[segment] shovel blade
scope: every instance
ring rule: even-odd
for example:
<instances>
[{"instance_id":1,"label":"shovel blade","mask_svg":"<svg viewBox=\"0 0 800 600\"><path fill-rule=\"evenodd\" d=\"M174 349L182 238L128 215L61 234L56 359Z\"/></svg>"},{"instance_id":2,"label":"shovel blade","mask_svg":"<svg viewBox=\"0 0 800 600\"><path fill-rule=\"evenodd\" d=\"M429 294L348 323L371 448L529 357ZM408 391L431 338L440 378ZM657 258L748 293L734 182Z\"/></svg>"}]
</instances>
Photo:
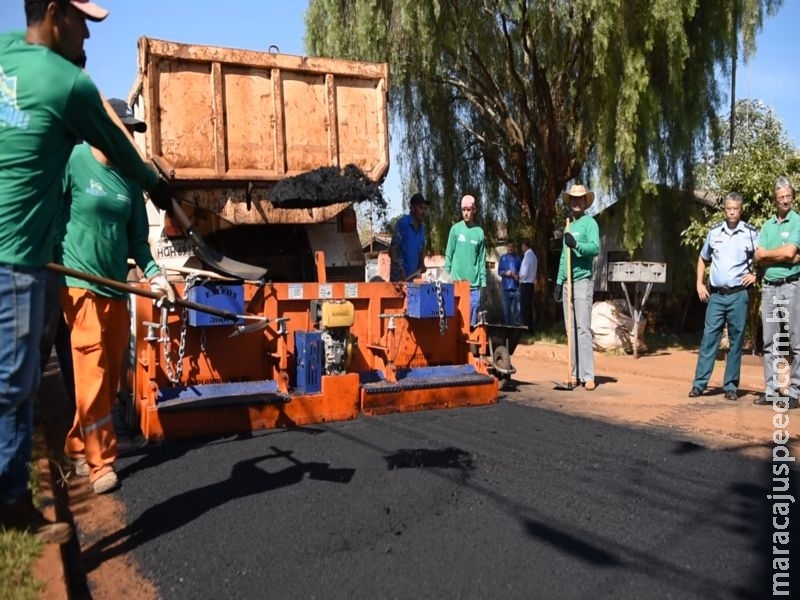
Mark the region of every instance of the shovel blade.
<instances>
[{"instance_id":1,"label":"shovel blade","mask_svg":"<svg viewBox=\"0 0 800 600\"><path fill-rule=\"evenodd\" d=\"M574 386L569 382L561 382L553 380L552 379L552 383L555 385L555 389L565 391L569 391L573 390L575 386Z\"/></svg>"},{"instance_id":2,"label":"shovel blade","mask_svg":"<svg viewBox=\"0 0 800 600\"><path fill-rule=\"evenodd\" d=\"M245 280L259 280L266 276L267 270L263 268L238 261L225 256L208 245L196 231L191 227L186 233L194 246L195 254L200 260L208 266L232 277Z\"/></svg>"}]
</instances>

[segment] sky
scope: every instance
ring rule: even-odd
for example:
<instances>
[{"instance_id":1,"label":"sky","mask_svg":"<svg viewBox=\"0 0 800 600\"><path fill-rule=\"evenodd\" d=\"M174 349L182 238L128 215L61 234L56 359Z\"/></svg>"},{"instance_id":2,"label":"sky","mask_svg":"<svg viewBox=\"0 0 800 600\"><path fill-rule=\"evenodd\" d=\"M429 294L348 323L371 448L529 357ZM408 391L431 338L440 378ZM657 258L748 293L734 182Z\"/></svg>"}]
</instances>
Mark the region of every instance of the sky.
<instances>
[{"instance_id":1,"label":"sky","mask_svg":"<svg viewBox=\"0 0 800 600\"><path fill-rule=\"evenodd\" d=\"M111 12L103 23L89 23L91 36L85 44L88 59L87 70L106 97L126 97L136 75L137 39L142 36L194 44L205 44L266 51L272 44L285 54L304 54L304 15L308 2L301 0L96 0ZM795 38L800 17L800 0L784 0L784 5L775 17L767 17L756 41L756 52L747 65L740 63L737 78L737 99L750 98L760 100L773 108L795 145L800 145L800 68L796 58L797 44ZM25 28L24 0L0 0L0 31ZM384 195L390 204L389 217L403 212L401 183L397 166L391 166L383 187ZM729 97L720 109L723 114L728 113ZM723 88L728 89L731 82L724 82Z\"/></svg>"}]
</instances>

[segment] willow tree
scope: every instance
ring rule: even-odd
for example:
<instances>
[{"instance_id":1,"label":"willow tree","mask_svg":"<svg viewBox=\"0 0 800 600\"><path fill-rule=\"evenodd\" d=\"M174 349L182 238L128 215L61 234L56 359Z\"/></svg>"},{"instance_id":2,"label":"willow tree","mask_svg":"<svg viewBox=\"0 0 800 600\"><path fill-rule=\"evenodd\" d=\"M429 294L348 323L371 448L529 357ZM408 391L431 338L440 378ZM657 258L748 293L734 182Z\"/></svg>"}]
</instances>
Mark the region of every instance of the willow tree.
<instances>
[{"instance_id":1,"label":"willow tree","mask_svg":"<svg viewBox=\"0 0 800 600\"><path fill-rule=\"evenodd\" d=\"M783 0L736 0L725 2L690 0L310 0L306 16L306 50L312 54L390 63L390 105L395 131L401 131L403 179L442 201L444 217L449 221L462 191L475 191L486 204L503 213L513 230L532 234L540 263L538 290L543 290L560 193L572 179L598 184L615 195L628 197L625 233L626 245L634 250L643 240L645 225L640 215L641 202L654 182L679 187L691 176L693 152L721 102L717 76L728 71L733 50L742 39L746 56L765 15L775 13ZM438 239L447 232L440 220Z\"/></svg>"}]
</instances>

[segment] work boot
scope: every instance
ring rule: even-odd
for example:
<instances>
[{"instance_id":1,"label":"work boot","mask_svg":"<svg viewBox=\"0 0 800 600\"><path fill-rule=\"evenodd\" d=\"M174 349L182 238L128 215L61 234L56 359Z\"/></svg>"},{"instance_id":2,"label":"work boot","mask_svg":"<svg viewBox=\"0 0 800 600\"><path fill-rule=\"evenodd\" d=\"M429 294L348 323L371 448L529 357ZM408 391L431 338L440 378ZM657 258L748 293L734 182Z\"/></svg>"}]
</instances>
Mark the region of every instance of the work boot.
<instances>
[{"instance_id":1,"label":"work boot","mask_svg":"<svg viewBox=\"0 0 800 600\"><path fill-rule=\"evenodd\" d=\"M738 401L738 394L736 390L727 390L724 395L726 400L731 401Z\"/></svg>"},{"instance_id":2,"label":"work boot","mask_svg":"<svg viewBox=\"0 0 800 600\"><path fill-rule=\"evenodd\" d=\"M768 396L764 393L761 393L753 402L753 404L761 406L770 405L774 405L772 404L780 399L776 396Z\"/></svg>"},{"instance_id":3,"label":"work boot","mask_svg":"<svg viewBox=\"0 0 800 600\"><path fill-rule=\"evenodd\" d=\"M63 544L71 538L72 528L68 523L50 521L34 506L30 495L26 494L11 504L0 504L0 529L26 531L38 538L42 543L54 543Z\"/></svg>"},{"instance_id":4,"label":"work boot","mask_svg":"<svg viewBox=\"0 0 800 600\"><path fill-rule=\"evenodd\" d=\"M72 470L76 477L88 477L90 474L90 470L87 462L85 457L81 456L82 457L72 458Z\"/></svg>"},{"instance_id":5,"label":"work boot","mask_svg":"<svg viewBox=\"0 0 800 600\"><path fill-rule=\"evenodd\" d=\"M790 397L786 398L782 398L776 401L774 405L781 409L796 409L800 406L800 402L797 398Z\"/></svg>"},{"instance_id":6,"label":"work boot","mask_svg":"<svg viewBox=\"0 0 800 600\"><path fill-rule=\"evenodd\" d=\"M119 479L113 468L114 467L106 466L101 471L102 474L93 481L92 484L93 491L97 494L102 494L110 492L117 489L120 485Z\"/></svg>"},{"instance_id":7,"label":"work boot","mask_svg":"<svg viewBox=\"0 0 800 600\"><path fill-rule=\"evenodd\" d=\"M692 387L688 394L688 397L698 397L702 394L702 390L700 388L696 387Z\"/></svg>"}]
</instances>

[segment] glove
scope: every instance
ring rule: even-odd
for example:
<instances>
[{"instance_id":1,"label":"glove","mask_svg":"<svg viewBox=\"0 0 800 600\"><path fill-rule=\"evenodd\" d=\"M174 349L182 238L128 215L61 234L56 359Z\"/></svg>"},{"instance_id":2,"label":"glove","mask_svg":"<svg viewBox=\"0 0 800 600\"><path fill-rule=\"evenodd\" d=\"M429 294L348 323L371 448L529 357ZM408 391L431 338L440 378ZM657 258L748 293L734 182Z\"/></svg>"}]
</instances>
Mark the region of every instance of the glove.
<instances>
[{"instance_id":1,"label":"glove","mask_svg":"<svg viewBox=\"0 0 800 600\"><path fill-rule=\"evenodd\" d=\"M556 284L553 291L553 298L555 302L559 303L563 301L563 284Z\"/></svg>"},{"instance_id":2,"label":"glove","mask_svg":"<svg viewBox=\"0 0 800 600\"><path fill-rule=\"evenodd\" d=\"M149 281L152 291L160 295L159 304L166 300L168 303L174 305L176 300L175 291L163 273L158 273L149 279Z\"/></svg>"},{"instance_id":3,"label":"glove","mask_svg":"<svg viewBox=\"0 0 800 600\"><path fill-rule=\"evenodd\" d=\"M576 248L577 244L577 243L574 237L571 233L567 232L564 235L564 239L566 246L567 246L572 249Z\"/></svg>"},{"instance_id":4,"label":"glove","mask_svg":"<svg viewBox=\"0 0 800 600\"><path fill-rule=\"evenodd\" d=\"M172 212L172 191L170 185L163 177L159 176L158 182L154 188L148 192L151 200L159 209L164 210L170 215Z\"/></svg>"}]
</instances>

